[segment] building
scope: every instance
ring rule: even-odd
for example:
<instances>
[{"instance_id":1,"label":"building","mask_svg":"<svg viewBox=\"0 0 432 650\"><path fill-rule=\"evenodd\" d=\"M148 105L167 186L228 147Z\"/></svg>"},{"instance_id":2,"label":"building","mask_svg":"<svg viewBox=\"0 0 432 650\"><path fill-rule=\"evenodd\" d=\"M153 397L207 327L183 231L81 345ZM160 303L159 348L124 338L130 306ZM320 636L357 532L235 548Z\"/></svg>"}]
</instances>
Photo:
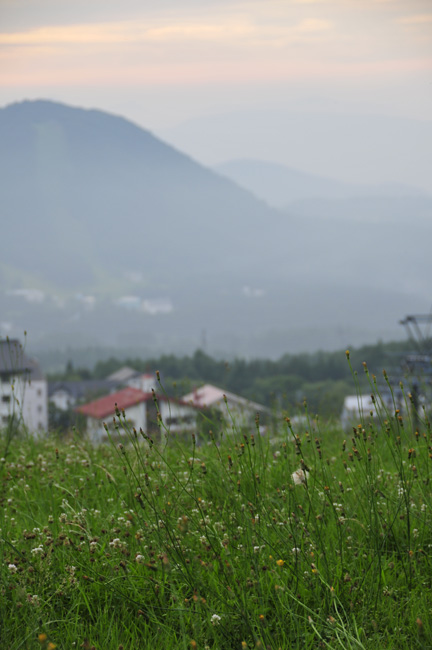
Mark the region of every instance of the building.
<instances>
[{"instance_id":1,"label":"building","mask_svg":"<svg viewBox=\"0 0 432 650\"><path fill-rule=\"evenodd\" d=\"M103 380L83 380L79 381L61 381L49 382L48 388L49 402L53 403L58 410L66 411L85 401L88 401L102 395L115 392L118 388L118 383L113 381Z\"/></svg>"},{"instance_id":2,"label":"building","mask_svg":"<svg viewBox=\"0 0 432 650\"><path fill-rule=\"evenodd\" d=\"M142 373L128 366L124 366L107 377L106 380L112 382L116 382L117 385L130 386L146 392L150 392L153 390L157 391L159 385L155 373Z\"/></svg>"},{"instance_id":3,"label":"building","mask_svg":"<svg viewBox=\"0 0 432 650\"><path fill-rule=\"evenodd\" d=\"M383 388L374 401L371 395L354 395L346 396L344 402L341 417L341 424L344 430L347 430L373 418L379 422L382 418L386 419L395 415L395 410L398 409L404 413L404 403L403 396L400 390L395 390L393 394Z\"/></svg>"},{"instance_id":4,"label":"building","mask_svg":"<svg viewBox=\"0 0 432 650\"><path fill-rule=\"evenodd\" d=\"M97 443L106 441L108 437L104 424L108 426L111 433L115 433L113 419L116 415L116 410L124 411L127 424L130 428L141 429L145 433L151 436L158 436L160 431L165 431L171 433L181 433L195 430L196 424L196 408L179 400L169 399L164 396L157 396L158 407L156 406L153 393L129 386L121 390L76 408L75 411L85 416L87 425L87 435L91 441ZM159 409L161 425L158 420L158 409Z\"/></svg>"},{"instance_id":5,"label":"building","mask_svg":"<svg viewBox=\"0 0 432 650\"><path fill-rule=\"evenodd\" d=\"M209 384L207 384L182 397L182 401L192 405L200 409L217 409L227 422L234 421L236 424L249 426L254 423L257 413L264 418L270 414L270 410L261 404L252 401Z\"/></svg>"},{"instance_id":6,"label":"building","mask_svg":"<svg viewBox=\"0 0 432 650\"><path fill-rule=\"evenodd\" d=\"M47 382L41 372L38 362L26 355L20 341L13 339L0 340L0 427L6 426L12 418L18 423L23 425L31 433L48 430L48 391Z\"/></svg>"}]
</instances>

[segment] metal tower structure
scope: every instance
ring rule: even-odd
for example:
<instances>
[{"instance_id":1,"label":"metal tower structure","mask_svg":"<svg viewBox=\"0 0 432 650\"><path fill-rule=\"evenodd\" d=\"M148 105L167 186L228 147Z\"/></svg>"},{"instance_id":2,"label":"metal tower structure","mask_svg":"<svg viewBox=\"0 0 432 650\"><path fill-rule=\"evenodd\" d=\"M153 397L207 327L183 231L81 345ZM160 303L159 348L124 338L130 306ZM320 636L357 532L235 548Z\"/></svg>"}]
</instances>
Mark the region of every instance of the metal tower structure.
<instances>
[{"instance_id":1,"label":"metal tower structure","mask_svg":"<svg viewBox=\"0 0 432 650\"><path fill-rule=\"evenodd\" d=\"M413 345L415 352L405 355L402 364L403 369L410 375L412 383L411 390L413 398L413 418L414 428L418 427L418 411L420 400L420 382L424 388L432 384L432 311L428 314L408 315L399 323L405 327L409 339ZM428 400L428 396L423 396Z\"/></svg>"}]
</instances>

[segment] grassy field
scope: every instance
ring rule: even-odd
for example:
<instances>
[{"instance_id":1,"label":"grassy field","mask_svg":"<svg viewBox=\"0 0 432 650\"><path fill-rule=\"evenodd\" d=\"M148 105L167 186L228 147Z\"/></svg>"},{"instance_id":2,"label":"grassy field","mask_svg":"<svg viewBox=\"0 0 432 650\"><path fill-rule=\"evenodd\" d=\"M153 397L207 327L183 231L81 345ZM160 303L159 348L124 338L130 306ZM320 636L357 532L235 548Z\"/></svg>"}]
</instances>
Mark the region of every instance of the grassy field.
<instances>
[{"instance_id":1,"label":"grassy field","mask_svg":"<svg viewBox=\"0 0 432 650\"><path fill-rule=\"evenodd\" d=\"M171 649L322 648L407 650L432 648L432 526L431 507L432 437L428 421L423 415L415 433L409 416L381 409L376 416L347 433L313 420L298 430L282 420L276 437L262 436L255 430L239 430L233 422L196 445L192 436L182 441L162 429L159 443L129 430L121 412L117 419L119 442L92 448L75 432L67 443L49 437L38 441L22 435L9 441L5 431L0 441L1 527L1 650L36 649Z\"/></svg>"}]
</instances>

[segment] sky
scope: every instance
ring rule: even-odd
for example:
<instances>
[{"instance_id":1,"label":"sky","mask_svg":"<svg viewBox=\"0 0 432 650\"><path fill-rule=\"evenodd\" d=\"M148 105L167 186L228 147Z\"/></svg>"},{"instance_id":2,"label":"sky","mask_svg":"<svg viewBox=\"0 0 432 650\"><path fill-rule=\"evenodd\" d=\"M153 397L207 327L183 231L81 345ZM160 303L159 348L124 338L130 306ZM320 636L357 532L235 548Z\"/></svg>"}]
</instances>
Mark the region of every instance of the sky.
<instances>
[{"instance_id":1,"label":"sky","mask_svg":"<svg viewBox=\"0 0 432 650\"><path fill-rule=\"evenodd\" d=\"M192 128L196 121L236 115L239 123L254 112L262 117L251 122L251 128L260 129L278 111L317 113L376 115L431 121L432 112L432 0L213 0L90 0L0 0L0 106L25 99L47 98L78 106L101 109L124 116L186 148L190 137L190 153L210 164L241 154L241 143L233 137L224 149L210 138L203 149L199 147L199 130ZM276 143L264 150L265 158L293 164ZM245 155L259 157L260 151L252 148ZM310 170L320 172L321 164Z\"/></svg>"}]
</instances>

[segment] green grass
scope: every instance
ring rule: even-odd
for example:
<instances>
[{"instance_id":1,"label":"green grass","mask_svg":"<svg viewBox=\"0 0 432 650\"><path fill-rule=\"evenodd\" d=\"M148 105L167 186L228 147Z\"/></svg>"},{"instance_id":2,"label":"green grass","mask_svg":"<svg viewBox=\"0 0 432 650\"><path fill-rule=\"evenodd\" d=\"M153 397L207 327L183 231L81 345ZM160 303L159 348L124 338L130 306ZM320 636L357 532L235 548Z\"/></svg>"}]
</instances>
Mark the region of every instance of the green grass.
<instances>
[{"instance_id":1,"label":"green grass","mask_svg":"<svg viewBox=\"0 0 432 650\"><path fill-rule=\"evenodd\" d=\"M13 650L38 648L163 649L317 648L410 650L432 648L432 526L431 507L432 438L429 423L423 418L415 435L408 416L381 411L377 419L364 423L348 434L315 420L296 433L287 421L281 422L278 436L272 439L252 431L215 432L197 446L192 437L182 440L162 430L159 444L127 428L121 413L117 419L120 443L93 448L75 435L73 441L14 439L0 465L1 487L1 605L1 649ZM305 482L294 484L292 473L304 469Z\"/></svg>"}]
</instances>

